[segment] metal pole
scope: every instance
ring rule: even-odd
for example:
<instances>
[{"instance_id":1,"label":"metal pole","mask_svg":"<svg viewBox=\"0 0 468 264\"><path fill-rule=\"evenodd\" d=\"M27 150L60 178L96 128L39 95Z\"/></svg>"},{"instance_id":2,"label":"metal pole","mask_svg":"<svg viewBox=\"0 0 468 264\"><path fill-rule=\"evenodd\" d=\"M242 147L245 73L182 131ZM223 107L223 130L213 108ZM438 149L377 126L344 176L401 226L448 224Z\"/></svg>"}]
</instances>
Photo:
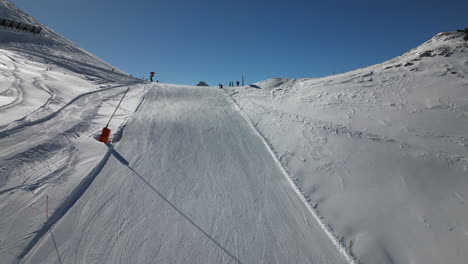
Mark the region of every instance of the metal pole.
<instances>
[{"instance_id":1,"label":"metal pole","mask_svg":"<svg viewBox=\"0 0 468 264\"><path fill-rule=\"evenodd\" d=\"M116 112L120 105L127 93L129 89L129 87L128 87L120 101L113 113L108 122L106 125L106 129L107 128L109 124Z\"/></svg>"}]
</instances>

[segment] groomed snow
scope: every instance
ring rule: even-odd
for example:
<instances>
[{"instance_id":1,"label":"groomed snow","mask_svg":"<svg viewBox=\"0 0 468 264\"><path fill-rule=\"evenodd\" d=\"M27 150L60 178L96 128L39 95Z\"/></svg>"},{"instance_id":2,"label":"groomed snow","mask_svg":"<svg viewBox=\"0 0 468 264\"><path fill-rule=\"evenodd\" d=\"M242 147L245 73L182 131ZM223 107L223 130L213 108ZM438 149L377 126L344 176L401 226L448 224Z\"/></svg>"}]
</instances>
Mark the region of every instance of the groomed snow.
<instances>
[{"instance_id":1,"label":"groomed snow","mask_svg":"<svg viewBox=\"0 0 468 264\"><path fill-rule=\"evenodd\" d=\"M223 91L214 88L186 87L171 85L155 86L148 92L140 109L133 115L124 131L123 136L105 166L85 193L72 209L55 225L53 230L58 252L63 262L86 263L347 263L343 257L289 183L278 164L261 139L227 98ZM46 235L34 250L24 259L24 263L57 263L57 253L50 235Z\"/></svg>"},{"instance_id":2,"label":"groomed snow","mask_svg":"<svg viewBox=\"0 0 468 264\"><path fill-rule=\"evenodd\" d=\"M0 17L44 27L40 36L0 27L0 263L357 263L466 263L468 243L468 46L461 33L441 33L418 47L390 61L350 72L317 79L269 79L249 86L224 89L145 83L122 72L55 33L5 0L0 0ZM127 88L131 88L109 126L115 143L109 146L95 141ZM48 200L48 219L46 214L46 196Z\"/></svg>"}]
</instances>

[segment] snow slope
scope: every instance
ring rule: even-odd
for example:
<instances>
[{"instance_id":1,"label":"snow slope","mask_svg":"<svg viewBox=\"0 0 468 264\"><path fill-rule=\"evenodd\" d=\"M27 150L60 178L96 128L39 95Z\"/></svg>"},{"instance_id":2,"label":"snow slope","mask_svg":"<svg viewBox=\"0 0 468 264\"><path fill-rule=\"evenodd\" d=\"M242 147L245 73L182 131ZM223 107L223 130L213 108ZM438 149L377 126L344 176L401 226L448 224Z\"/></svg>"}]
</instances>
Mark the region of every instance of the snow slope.
<instances>
[{"instance_id":1,"label":"snow slope","mask_svg":"<svg viewBox=\"0 0 468 264\"><path fill-rule=\"evenodd\" d=\"M466 263L468 256L468 161L468 43L463 41L463 33L453 32L439 34L420 46L392 60L376 65L342 74L316 79L272 79L239 88L229 88L229 93L252 123L267 140L303 194L347 246L353 240L352 253L364 263Z\"/></svg>"},{"instance_id":2,"label":"snow slope","mask_svg":"<svg viewBox=\"0 0 468 264\"><path fill-rule=\"evenodd\" d=\"M49 114L61 107L80 94L106 86L117 84L126 84L135 83L136 80L117 70L112 71L113 67L95 56L87 52L54 32L38 21L24 13L5 0L0 0L0 17L43 27L40 36L3 27L0 27L0 68L1 72L0 79L0 108L2 115L0 122L0 129L7 125L16 125L25 119L32 119Z\"/></svg>"},{"instance_id":3,"label":"snow slope","mask_svg":"<svg viewBox=\"0 0 468 264\"><path fill-rule=\"evenodd\" d=\"M441 33L420 46L388 62L342 74L316 79L271 79L248 86L222 89L169 85L149 85L130 77L60 36L4 0L0 0L0 17L43 26L42 35L35 35L0 27L0 263L357 263L465 263L468 258L468 150L468 46L460 33ZM114 145L98 144L95 139L128 86L130 91L109 127L113 131ZM48 218L46 214L46 196L48 200Z\"/></svg>"},{"instance_id":4,"label":"snow slope","mask_svg":"<svg viewBox=\"0 0 468 264\"><path fill-rule=\"evenodd\" d=\"M210 88L196 89L187 87L153 86L143 106L141 102L148 86L118 71L112 71L112 66L89 54L14 7L6 1L0 1L0 15L5 18L42 26L44 33L38 36L4 28L0 29L0 59L2 90L0 94L0 258L2 263L65 263L69 262L94 263L100 262L115 263L191 262L198 263L236 262L241 263L272 262L353 263L347 253L317 220L289 180L264 141L228 100L224 92ZM110 126L117 149L98 143L95 139L128 86L130 90ZM127 126L128 118L138 109L138 113Z\"/></svg>"},{"instance_id":5,"label":"snow slope","mask_svg":"<svg viewBox=\"0 0 468 264\"><path fill-rule=\"evenodd\" d=\"M152 86L138 112L130 120L120 141L93 183L76 204L55 226L53 232L62 263L348 263L315 219L289 183L281 168L259 136L228 99L223 91L213 88L187 87L172 85ZM51 235L47 234L33 250L24 259L24 263L58 263L57 254Z\"/></svg>"},{"instance_id":6,"label":"snow slope","mask_svg":"<svg viewBox=\"0 0 468 264\"><path fill-rule=\"evenodd\" d=\"M76 200L86 177L97 166L108 148L96 143L95 137L106 124L110 115L127 87L131 87L130 91L109 127L115 134L135 110L140 102L146 88L142 82L117 71L112 72L112 66L78 47L22 12L8 2L0 0L0 17L42 26L44 28L40 36L0 27L0 263L14 263L27 246L38 236L47 224L45 213L45 197L49 196L49 212L57 217L64 213Z\"/></svg>"}]
</instances>

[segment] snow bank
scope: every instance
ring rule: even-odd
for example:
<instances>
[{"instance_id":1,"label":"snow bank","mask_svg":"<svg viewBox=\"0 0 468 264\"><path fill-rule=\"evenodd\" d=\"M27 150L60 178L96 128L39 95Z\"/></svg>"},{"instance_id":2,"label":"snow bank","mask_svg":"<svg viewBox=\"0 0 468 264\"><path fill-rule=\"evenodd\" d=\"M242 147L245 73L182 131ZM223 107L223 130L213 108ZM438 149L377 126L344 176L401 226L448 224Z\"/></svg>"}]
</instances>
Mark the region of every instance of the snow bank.
<instances>
[{"instance_id":1,"label":"snow bank","mask_svg":"<svg viewBox=\"0 0 468 264\"><path fill-rule=\"evenodd\" d=\"M228 88L231 95L256 128L262 133L278 155L304 196L331 227L346 247L353 240L352 252L362 263L464 263L468 257L466 250L468 246L468 177L468 44L464 42L462 33L439 33L420 46L392 60L373 66L325 78L296 80L284 79L272 79L239 88Z\"/></svg>"},{"instance_id":2,"label":"snow bank","mask_svg":"<svg viewBox=\"0 0 468 264\"><path fill-rule=\"evenodd\" d=\"M0 17L43 27L40 35L33 34L0 27L0 202L0 258L2 263L15 263L17 258L28 249L48 226L45 214L45 196L49 195L49 207L50 215L59 215L67 210L80 188L80 184L99 164L107 150L106 146L97 143L95 138L107 121L126 88L131 87L130 91L109 127L114 133L124 126L126 121L138 106L146 89L143 83L117 70L113 73L112 66L65 39L15 7L7 1L0 0Z\"/></svg>"}]
</instances>

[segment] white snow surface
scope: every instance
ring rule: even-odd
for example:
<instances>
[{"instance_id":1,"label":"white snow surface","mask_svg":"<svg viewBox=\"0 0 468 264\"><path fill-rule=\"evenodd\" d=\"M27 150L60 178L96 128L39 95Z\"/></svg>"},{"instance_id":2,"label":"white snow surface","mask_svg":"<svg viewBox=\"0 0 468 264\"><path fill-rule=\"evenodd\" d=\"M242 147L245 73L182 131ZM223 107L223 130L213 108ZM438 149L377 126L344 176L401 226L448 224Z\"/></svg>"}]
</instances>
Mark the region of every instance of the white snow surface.
<instances>
[{"instance_id":1,"label":"white snow surface","mask_svg":"<svg viewBox=\"0 0 468 264\"><path fill-rule=\"evenodd\" d=\"M138 106L146 89L146 84L118 71L112 72L112 66L83 50L17 9L7 1L0 0L0 17L43 27L43 31L38 35L0 27L0 263L15 263L22 252L38 238L46 225L57 219L75 202L86 183L87 177L103 158L108 148L101 144L96 144L94 137L98 136L127 87L131 88L115 117L109 125L114 137L118 137L118 132ZM49 211L50 221L46 222L45 209L46 196L49 196Z\"/></svg>"},{"instance_id":2,"label":"white snow surface","mask_svg":"<svg viewBox=\"0 0 468 264\"><path fill-rule=\"evenodd\" d=\"M350 72L317 79L270 79L248 86L223 89L147 83L134 79L55 33L5 0L0 0L0 17L44 27L40 36L0 27L0 263L384 263L466 263L468 243L468 46L460 33L441 33L420 46L390 61ZM106 145L95 141L128 87L128 92L110 126L114 143Z\"/></svg>"},{"instance_id":3,"label":"white snow surface","mask_svg":"<svg viewBox=\"0 0 468 264\"><path fill-rule=\"evenodd\" d=\"M325 78L293 80L289 79L271 79L248 86L229 89L229 93L250 121L270 144L304 196L346 246L353 240L352 253L361 263L468 263L468 181L468 44L463 39L463 33L453 32L439 34L420 46L392 60L373 66Z\"/></svg>"},{"instance_id":4,"label":"white snow surface","mask_svg":"<svg viewBox=\"0 0 468 264\"><path fill-rule=\"evenodd\" d=\"M256 132L237 110L221 89L159 85L151 88L138 112L133 116L125 129L121 140L111 152L109 159L93 183L70 211L59 222L53 230L59 254L64 263L348 263L311 214L309 209L289 183L279 164ZM24 259L24 263L57 263L57 255L51 235L46 235L35 249Z\"/></svg>"}]
</instances>

